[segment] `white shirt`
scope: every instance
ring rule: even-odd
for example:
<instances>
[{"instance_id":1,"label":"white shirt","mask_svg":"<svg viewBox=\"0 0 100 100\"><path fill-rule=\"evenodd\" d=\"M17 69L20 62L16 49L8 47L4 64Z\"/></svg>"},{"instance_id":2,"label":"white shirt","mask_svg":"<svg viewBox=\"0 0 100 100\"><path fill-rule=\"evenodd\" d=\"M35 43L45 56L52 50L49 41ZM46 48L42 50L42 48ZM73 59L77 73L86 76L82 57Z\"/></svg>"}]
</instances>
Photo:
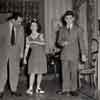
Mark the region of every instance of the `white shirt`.
<instances>
[{"instance_id":1,"label":"white shirt","mask_svg":"<svg viewBox=\"0 0 100 100\"><path fill-rule=\"evenodd\" d=\"M11 40L12 31L13 23L9 22L10 32L10 38ZM16 28L14 27L15 39L16 42Z\"/></svg>"},{"instance_id":2,"label":"white shirt","mask_svg":"<svg viewBox=\"0 0 100 100\"><path fill-rule=\"evenodd\" d=\"M10 37L12 33L12 29L13 25L10 21L9 23L10 29ZM16 36L16 28L14 26L15 38Z\"/></svg>"},{"instance_id":3,"label":"white shirt","mask_svg":"<svg viewBox=\"0 0 100 100\"><path fill-rule=\"evenodd\" d=\"M71 30L73 26L73 24L69 24L71 25L67 25L67 29L70 29Z\"/></svg>"}]
</instances>

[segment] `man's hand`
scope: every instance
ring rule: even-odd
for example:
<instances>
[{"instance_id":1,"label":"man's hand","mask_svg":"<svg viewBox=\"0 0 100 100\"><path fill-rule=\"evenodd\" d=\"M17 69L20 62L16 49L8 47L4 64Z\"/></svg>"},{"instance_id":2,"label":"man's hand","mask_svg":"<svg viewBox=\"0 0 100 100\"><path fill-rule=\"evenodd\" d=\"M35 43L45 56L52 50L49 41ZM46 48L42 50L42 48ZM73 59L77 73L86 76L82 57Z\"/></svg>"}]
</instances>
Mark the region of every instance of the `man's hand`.
<instances>
[{"instance_id":1,"label":"man's hand","mask_svg":"<svg viewBox=\"0 0 100 100\"><path fill-rule=\"evenodd\" d=\"M20 58L23 58L23 53L21 51Z\"/></svg>"},{"instance_id":2,"label":"man's hand","mask_svg":"<svg viewBox=\"0 0 100 100\"><path fill-rule=\"evenodd\" d=\"M87 61L87 59L85 55L82 55L82 61L85 62Z\"/></svg>"},{"instance_id":3,"label":"man's hand","mask_svg":"<svg viewBox=\"0 0 100 100\"><path fill-rule=\"evenodd\" d=\"M68 42L66 40L63 44L63 46L69 45L68 44Z\"/></svg>"}]
</instances>

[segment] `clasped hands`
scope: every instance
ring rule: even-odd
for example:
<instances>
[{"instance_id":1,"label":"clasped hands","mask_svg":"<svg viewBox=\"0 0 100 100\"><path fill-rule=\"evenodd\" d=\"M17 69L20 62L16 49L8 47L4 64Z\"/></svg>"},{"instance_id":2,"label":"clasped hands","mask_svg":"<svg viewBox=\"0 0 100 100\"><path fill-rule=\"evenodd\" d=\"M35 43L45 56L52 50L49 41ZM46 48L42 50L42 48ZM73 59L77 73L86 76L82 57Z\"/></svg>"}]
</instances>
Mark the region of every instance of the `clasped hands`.
<instances>
[{"instance_id":1,"label":"clasped hands","mask_svg":"<svg viewBox=\"0 0 100 100\"><path fill-rule=\"evenodd\" d=\"M62 45L65 46L69 44L69 42L68 41L64 41Z\"/></svg>"},{"instance_id":2,"label":"clasped hands","mask_svg":"<svg viewBox=\"0 0 100 100\"><path fill-rule=\"evenodd\" d=\"M82 57L82 61L85 62L87 61L87 59L86 55L83 54Z\"/></svg>"}]
</instances>

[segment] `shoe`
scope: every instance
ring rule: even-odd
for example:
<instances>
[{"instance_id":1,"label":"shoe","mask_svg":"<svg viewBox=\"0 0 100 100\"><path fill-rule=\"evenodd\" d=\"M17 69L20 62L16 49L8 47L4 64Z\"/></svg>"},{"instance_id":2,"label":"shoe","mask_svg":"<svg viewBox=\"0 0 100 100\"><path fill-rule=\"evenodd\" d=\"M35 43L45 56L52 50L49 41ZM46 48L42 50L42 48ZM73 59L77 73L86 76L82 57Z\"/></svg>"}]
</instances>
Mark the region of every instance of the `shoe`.
<instances>
[{"instance_id":1,"label":"shoe","mask_svg":"<svg viewBox=\"0 0 100 100\"><path fill-rule=\"evenodd\" d=\"M37 88L36 91L37 94L44 94L46 92L40 89L42 88Z\"/></svg>"},{"instance_id":2,"label":"shoe","mask_svg":"<svg viewBox=\"0 0 100 100\"><path fill-rule=\"evenodd\" d=\"M18 96L16 97L21 96L22 96L21 93L15 92L11 92L12 97L13 96Z\"/></svg>"},{"instance_id":3,"label":"shoe","mask_svg":"<svg viewBox=\"0 0 100 100\"><path fill-rule=\"evenodd\" d=\"M79 95L77 91L72 91L69 93L73 96L78 96Z\"/></svg>"},{"instance_id":4,"label":"shoe","mask_svg":"<svg viewBox=\"0 0 100 100\"><path fill-rule=\"evenodd\" d=\"M0 94L0 98L3 98L4 93L2 91Z\"/></svg>"},{"instance_id":5,"label":"shoe","mask_svg":"<svg viewBox=\"0 0 100 100\"><path fill-rule=\"evenodd\" d=\"M62 90L55 92L59 95L62 95L67 94L67 91L63 91Z\"/></svg>"},{"instance_id":6,"label":"shoe","mask_svg":"<svg viewBox=\"0 0 100 100\"><path fill-rule=\"evenodd\" d=\"M31 89L29 89L25 92L29 95L33 95L33 90Z\"/></svg>"}]
</instances>

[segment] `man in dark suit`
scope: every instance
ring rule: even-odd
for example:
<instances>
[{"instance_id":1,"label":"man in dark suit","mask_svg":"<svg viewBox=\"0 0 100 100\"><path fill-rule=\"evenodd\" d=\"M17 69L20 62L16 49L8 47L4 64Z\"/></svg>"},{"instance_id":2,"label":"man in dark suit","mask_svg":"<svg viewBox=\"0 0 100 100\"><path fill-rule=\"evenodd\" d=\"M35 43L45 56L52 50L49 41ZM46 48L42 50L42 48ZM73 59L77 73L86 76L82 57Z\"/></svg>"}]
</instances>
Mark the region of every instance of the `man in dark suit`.
<instances>
[{"instance_id":1,"label":"man in dark suit","mask_svg":"<svg viewBox=\"0 0 100 100\"><path fill-rule=\"evenodd\" d=\"M2 97L4 92L4 88L7 80L7 64L9 60L9 79L11 90L12 95L19 96L21 95L17 92L17 88L19 77L19 67L20 57L23 57L24 43L24 32L23 28L21 24L22 20L22 16L18 13L13 13L15 14L11 14L13 15L9 17L7 22L3 25L5 26L2 26L2 30L1 31L2 35L1 40L2 38L4 42L2 44L2 48L0 48L1 52L0 51L0 55L2 55L1 59L0 60L0 97Z\"/></svg>"},{"instance_id":2,"label":"man in dark suit","mask_svg":"<svg viewBox=\"0 0 100 100\"><path fill-rule=\"evenodd\" d=\"M86 52L84 44L83 34L84 34L82 29L79 26L75 25L74 20L75 22L75 13L74 15L73 11L69 10L68 12L67 10L63 17L64 27L62 27L59 34L58 43L59 44L63 47L61 54L62 68L62 81L63 79L62 87L62 91L61 91L57 93L62 94L66 92L67 93L73 96L77 96L78 95L77 90L77 71L79 63L79 53L81 49L82 59L84 61L86 61Z\"/></svg>"}]
</instances>

